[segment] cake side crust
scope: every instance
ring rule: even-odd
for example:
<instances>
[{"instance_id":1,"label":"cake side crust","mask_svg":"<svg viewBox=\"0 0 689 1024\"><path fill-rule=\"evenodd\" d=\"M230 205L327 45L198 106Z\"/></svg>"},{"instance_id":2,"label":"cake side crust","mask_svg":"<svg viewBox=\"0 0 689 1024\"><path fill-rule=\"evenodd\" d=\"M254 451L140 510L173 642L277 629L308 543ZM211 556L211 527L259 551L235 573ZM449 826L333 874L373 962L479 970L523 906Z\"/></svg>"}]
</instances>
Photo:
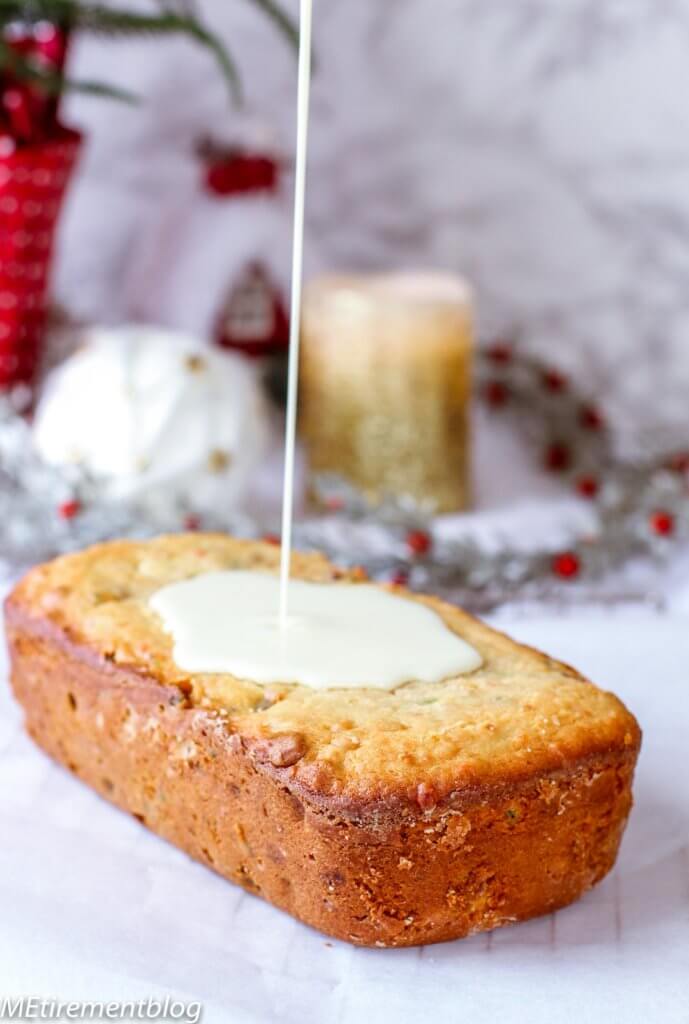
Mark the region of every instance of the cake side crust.
<instances>
[{"instance_id":1,"label":"cake side crust","mask_svg":"<svg viewBox=\"0 0 689 1024\"><path fill-rule=\"evenodd\" d=\"M328 934L361 945L400 946L443 941L551 911L574 900L612 868L631 804L631 785L639 740L591 750L568 764L490 786L463 787L461 803L437 800L430 784L426 800L422 780L414 800L342 802L317 786L310 792L291 760L290 737L239 735L222 708L198 708L177 684L166 685L141 671L116 664L29 615L16 599L7 609L14 693L25 709L27 731L43 749L106 798L218 873Z\"/></svg>"}]
</instances>

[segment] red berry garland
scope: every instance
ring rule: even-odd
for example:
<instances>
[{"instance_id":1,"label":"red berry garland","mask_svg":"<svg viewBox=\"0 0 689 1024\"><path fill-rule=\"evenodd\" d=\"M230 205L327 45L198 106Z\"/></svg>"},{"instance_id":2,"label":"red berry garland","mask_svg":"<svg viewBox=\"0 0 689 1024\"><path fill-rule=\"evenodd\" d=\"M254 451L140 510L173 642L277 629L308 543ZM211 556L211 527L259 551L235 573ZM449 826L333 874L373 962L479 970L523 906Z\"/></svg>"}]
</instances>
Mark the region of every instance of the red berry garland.
<instances>
[{"instance_id":1,"label":"red berry garland","mask_svg":"<svg viewBox=\"0 0 689 1024\"><path fill-rule=\"evenodd\" d=\"M578 556L572 552L566 552L558 555L553 559L552 566L553 572L562 579L567 580L571 580L577 577L580 571L580 561Z\"/></svg>"},{"instance_id":2,"label":"red berry garland","mask_svg":"<svg viewBox=\"0 0 689 1024\"><path fill-rule=\"evenodd\" d=\"M81 502L75 499L62 502L58 507L58 514L61 519L66 520L71 520L78 516L82 509Z\"/></svg>"},{"instance_id":3,"label":"red berry garland","mask_svg":"<svg viewBox=\"0 0 689 1024\"><path fill-rule=\"evenodd\" d=\"M668 537L674 533L675 525L674 516L665 511L656 511L649 517L649 524L652 532L659 536Z\"/></svg>"},{"instance_id":4,"label":"red berry garland","mask_svg":"<svg viewBox=\"0 0 689 1024\"><path fill-rule=\"evenodd\" d=\"M432 543L430 534L422 530L412 530L407 533L406 540L407 546L412 554L418 556L426 555L430 551Z\"/></svg>"},{"instance_id":5,"label":"red berry garland","mask_svg":"<svg viewBox=\"0 0 689 1024\"><path fill-rule=\"evenodd\" d=\"M496 407L502 406L508 401L509 393L506 385L500 381L491 381L487 383L484 392L485 398L489 405Z\"/></svg>"},{"instance_id":6,"label":"red berry garland","mask_svg":"<svg viewBox=\"0 0 689 1024\"><path fill-rule=\"evenodd\" d=\"M592 406L586 406L581 410L580 417L580 422L583 427L588 430L595 431L601 430L604 426L605 422L603 417L599 410Z\"/></svg>"},{"instance_id":7,"label":"red berry garland","mask_svg":"<svg viewBox=\"0 0 689 1024\"><path fill-rule=\"evenodd\" d=\"M548 439L541 450L545 468L566 478L575 493L591 502L595 522L587 528L587 534L574 536L568 548L555 554L547 550L528 553L510 547L486 549L474 539L430 541L431 532L418 527L418 513L410 529L409 512L392 501L372 510L345 481L334 478L317 481L321 504L334 496L342 502L342 515L389 529L391 553L369 556L367 566L372 577L448 593L472 604L480 593L484 608L521 594L551 596L553 580L568 585L583 579L596 580L635 557L658 556L658 536L668 540L679 534L681 525L689 526L689 499L683 474L689 470L689 451L639 465L623 464L616 455L603 411L594 403L584 401L571 382L559 371L519 352L502 340L478 354L477 393L492 412L500 413L505 405L525 423L531 437ZM647 530L639 532L639 511L654 493L663 496L656 512L645 515ZM406 566L399 557L399 538L404 540L407 551ZM318 545L318 534L309 531L311 544Z\"/></svg>"},{"instance_id":8,"label":"red berry garland","mask_svg":"<svg viewBox=\"0 0 689 1024\"><path fill-rule=\"evenodd\" d=\"M592 499L596 497L599 491L599 484L596 478L592 476L582 476L577 480L576 487L578 493L583 497L588 499Z\"/></svg>"},{"instance_id":9,"label":"red berry garland","mask_svg":"<svg viewBox=\"0 0 689 1024\"><path fill-rule=\"evenodd\" d=\"M586 535L576 534L555 553L546 544L532 551L508 542L486 544L475 535L435 536L423 511L391 500L374 509L341 478L317 480L319 504L327 504L331 513L295 522L295 547L324 549L336 563L363 562L362 574L397 586L408 585L445 595L482 610L522 596L534 598L581 593L577 582L595 582L635 557L659 564L675 550L674 542L689 532L689 453L686 448L634 464L619 461L601 410L578 394L572 381L558 390L544 385L552 369L501 344L478 355L477 392L495 415L502 414L501 402L490 401L491 395L509 395L506 413L517 417L550 469L557 470L574 492L592 503ZM251 524L227 510L189 508L181 513L176 499L156 507L155 523L140 506L111 502L90 479L70 475L71 498L64 501L64 473L41 462L33 447L29 427L7 399L0 401L0 463L4 467L0 488L6 526L0 552L7 562L19 565L109 537L179 529L239 530L279 546L273 524ZM341 521L375 528L375 549L356 550L357 530L333 530L335 515Z\"/></svg>"},{"instance_id":10,"label":"red berry garland","mask_svg":"<svg viewBox=\"0 0 689 1024\"><path fill-rule=\"evenodd\" d=\"M565 444L561 442L555 442L548 447L546 451L546 465L548 469L555 472L559 472L567 470L570 466L572 461L572 455L569 447Z\"/></svg>"},{"instance_id":11,"label":"red berry garland","mask_svg":"<svg viewBox=\"0 0 689 1024\"><path fill-rule=\"evenodd\" d=\"M553 393L560 393L565 391L567 387L567 379L561 374L554 370L546 370L543 375L543 383L546 389Z\"/></svg>"},{"instance_id":12,"label":"red berry garland","mask_svg":"<svg viewBox=\"0 0 689 1024\"><path fill-rule=\"evenodd\" d=\"M498 342L487 348L486 353L488 358L494 363L500 365L505 365L511 362L513 354L513 350L510 344L502 342Z\"/></svg>"}]
</instances>

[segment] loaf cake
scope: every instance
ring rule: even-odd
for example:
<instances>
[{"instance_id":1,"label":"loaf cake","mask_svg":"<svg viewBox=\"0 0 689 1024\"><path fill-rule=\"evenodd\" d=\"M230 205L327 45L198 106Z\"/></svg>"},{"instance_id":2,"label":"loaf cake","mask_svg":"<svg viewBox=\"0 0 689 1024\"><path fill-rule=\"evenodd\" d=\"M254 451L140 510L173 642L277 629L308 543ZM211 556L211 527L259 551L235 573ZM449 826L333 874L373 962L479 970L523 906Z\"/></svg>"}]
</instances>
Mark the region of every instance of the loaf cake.
<instances>
[{"instance_id":1,"label":"loaf cake","mask_svg":"<svg viewBox=\"0 0 689 1024\"><path fill-rule=\"evenodd\" d=\"M395 587L394 594L426 605L482 655L483 665L471 673L434 684L410 682L393 690L313 689L300 685L261 685L224 674L185 674L174 662L171 640L148 601L161 586L210 571L239 568L278 572L279 548L217 535L188 534L140 542L113 542L56 559L29 572L6 600L6 619L14 692L25 711L27 731L45 751L106 798L212 869L325 933L359 945L394 947L444 941L550 912L575 900L613 866L632 802L631 785L641 734L635 719L614 695L599 690L570 667L518 644L449 604ZM319 554L293 555L292 575L303 580L358 586L363 574L338 570Z\"/></svg>"}]
</instances>

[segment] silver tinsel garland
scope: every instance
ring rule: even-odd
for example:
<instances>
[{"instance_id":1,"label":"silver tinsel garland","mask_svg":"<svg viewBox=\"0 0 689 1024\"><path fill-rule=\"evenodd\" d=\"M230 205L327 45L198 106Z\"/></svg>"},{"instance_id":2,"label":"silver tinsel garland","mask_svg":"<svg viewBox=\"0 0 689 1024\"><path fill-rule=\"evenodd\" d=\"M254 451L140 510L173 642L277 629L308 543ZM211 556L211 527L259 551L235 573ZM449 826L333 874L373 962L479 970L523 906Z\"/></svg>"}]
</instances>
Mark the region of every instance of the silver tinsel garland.
<instances>
[{"instance_id":1,"label":"silver tinsel garland","mask_svg":"<svg viewBox=\"0 0 689 1024\"><path fill-rule=\"evenodd\" d=\"M496 546L468 537L448 541L439 536L428 511L406 502L388 501L374 509L342 480L330 477L319 479L320 499L332 510L327 514L304 518L296 524L295 543L301 549L318 548L343 565L361 565L371 577L451 596L474 608L487 608L515 598L573 598L608 579L635 559L662 565L689 531L689 455L682 451L631 463L619 457L601 411L583 399L562 375L501 343L480 352L476 388L494 414L512 415L549 472L561 475L592 508L594 525L586 536L572 535L567 544L524 552L509 543ZM188 529L226 530L237 535L274 538L274 524L211 508L201 519L179 499L158 495L155 505L107 501L98 482L76 468L60 469L44 464L33 448L30 426L13 399L0 399L0 558L8 571L15 571L46 558L113 537L142 537Z\"/></svg>"}]
</instances>

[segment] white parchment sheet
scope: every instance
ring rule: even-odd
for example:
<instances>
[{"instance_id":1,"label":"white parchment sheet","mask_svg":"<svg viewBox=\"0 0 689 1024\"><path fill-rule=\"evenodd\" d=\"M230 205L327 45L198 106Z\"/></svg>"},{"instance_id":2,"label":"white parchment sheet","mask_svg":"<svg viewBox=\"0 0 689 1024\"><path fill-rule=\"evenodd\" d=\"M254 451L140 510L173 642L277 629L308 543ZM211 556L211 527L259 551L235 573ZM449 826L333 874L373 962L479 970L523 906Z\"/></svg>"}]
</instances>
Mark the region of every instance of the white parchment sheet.
<instances>
[{"instance_id":1,"label":"white parchment sheet","mask_svg":"<svg viewBox=\"0 0 689 1024\"><path fill-rule=\"evenodd\" d=\"M498 618L499 627L574 664L606 688L614 689L638 716L645 734L637 778L636 802L616 871L578 904L551 916L459 942L412 950L364 951L327 939L227 883L150 834L134 820L107 805L33 747L21 731L21 719L2 677L0 681L0 996L34 994L71 999L136 999L167 994L203 1002L205 1024L282 1021L297 1024L415 1024L430 1017L439 1021L617 1024L689 1024L689 615L635 610L606 612L590 609L548 618Z\"/></svg>"}]
</instances>

